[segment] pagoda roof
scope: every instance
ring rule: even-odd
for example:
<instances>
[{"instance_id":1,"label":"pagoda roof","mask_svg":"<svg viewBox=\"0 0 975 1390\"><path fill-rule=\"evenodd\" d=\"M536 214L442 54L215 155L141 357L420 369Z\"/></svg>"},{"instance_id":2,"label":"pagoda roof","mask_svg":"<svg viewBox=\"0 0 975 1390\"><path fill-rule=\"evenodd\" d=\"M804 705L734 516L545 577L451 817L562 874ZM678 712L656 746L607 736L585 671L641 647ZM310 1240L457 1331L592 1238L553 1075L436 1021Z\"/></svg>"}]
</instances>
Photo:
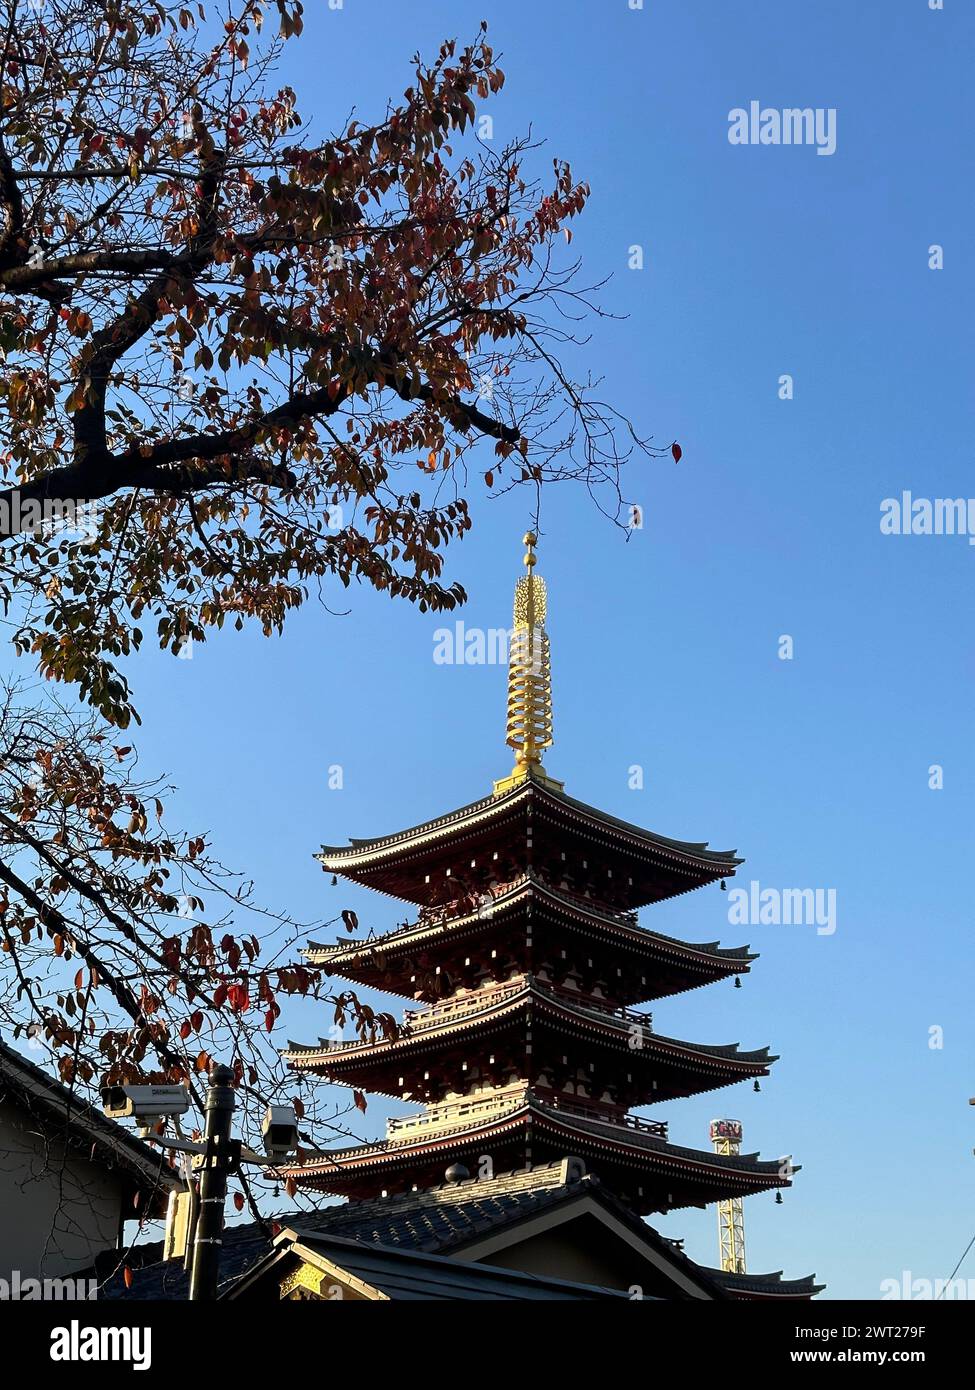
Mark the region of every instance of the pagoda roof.
<instances>
[{"instance_id":1,"label":"pagoda roof","mask_svg":"<svg viewBox=\"0 0 975 1390\"><path fill-rule=\"evenodd\" d=\"M653 1032L651 1015L599 1006L595 1001L574 997L566 991L554 992L530 978L508 987L496 987L463 997L449 1005L418 1012L411 1026L395 1040L357 1041L343 1044L320 1039L317 1047L290 1042L284 1057L297 1070L315 1072L339 1081L390 1067L459 1039L493 1031L520 1015L571 1029L574 1034L626 1050L631 1066L662 1064L676 1070L699 1073L707 1084L690 1087L689 1093L697 1093L763 1075L777 1058L767 1047L750 1051L741 1050L738 1044L714 1045L692 1043ZM378 1080L365 1088L394 1096L400 1091L386 1088ZM632 1048L634 1024L641 1028L641 1047Z\"/></svg>"},{"instance_id":2,"label":"pagoda roof","mask_svg":"<svg viewBox=\"0 0 975 1390\"><path fill-rule=\"evenodd\" d=\"M486 905L464 915L422 920L358 942L339 939L333 944L310 941L302 953L313 965L326 968L332 973L375 985L371 976L380 971L383 958L408 955L439 941L460 938L472 932L481 933L492 918L530 898L535 905L548 906L583 929L615 937L620 943L647 953L647 957L665 957L682 968L705 975L705 980L688 979L683 990L722 976L746 972L758 956L746 945L727 949L717 942L691 943L640 927L634 913L617 912L542 882L537 876L527 872ZM389 983L378 986L389 992L396 992Z\"/></svg>"},{"instance_id":3,"label":"pagoda roof","mask_svg":"<svg viewBox=\"0 0 975 1390\"><path fill-rule=\"evenodd\" d=\"M530 774L523 781L501 795L491 795L433 819L395 833L367 839L351 839L348 846L323 846L317 857L328 871L339 874L393 896L413 901L424 900L403 875L411 863L420 867L442 850L460 844L513 818L530 807L550 814L611 849L637 857L673 873L683 884L663 896L674 896L731 874L743 860L733 851L712 851L706 842L688 842L666 837L606 813L570 796L557 787Z\"/></svg>"},{"instance_id":4,"label":"pagoda roof","mask_svg":"<svg viewBox=\"0 0 975 1390\"><path fill-rule=\"evenodd\" d=\"M784 1279L782 1271L766 1274L736 1273L701 1266L703 1273L727 1290L733 1297L741 1299L761 1298L777 1300L797 1299L808 1300L820 1293L827 1285L815 1283L815 1274L793 1279Z\"/></svg>"},{"instance_id":5,"label":"pagoda roof","mask_svg":"<svg viewBox=\"0 0 975 1390\"><path fill-rule=\"evenodd\" d=\"M397 1174L414 1172L420 1162L448 1162L502 1149L506 1140L523 1143L529 1134L532 1149L578 1154L595 1169L621 1167L630 1170L631 1178L666 1190L673 1199L663 1202L645 1196L643 1211L668 1210L791 1185L791 1179L783 1175L783 1160L761 1160L757 1153L730 1156L674 1145L659 1136L660 1127L636 1120L625 1126L544 1102L528 1087L504 1110L496 1110L488 1120L470 1114L453 1126L420 1126L402 1138L385 1139L321 1153L320 1157L302 1156L302 1162L278 1170L304 1186L342 1193L363 1180L379 1185ZM798 1173L800 1165L790 1164L787 1172Z\"/></svg>"}]
</instances>

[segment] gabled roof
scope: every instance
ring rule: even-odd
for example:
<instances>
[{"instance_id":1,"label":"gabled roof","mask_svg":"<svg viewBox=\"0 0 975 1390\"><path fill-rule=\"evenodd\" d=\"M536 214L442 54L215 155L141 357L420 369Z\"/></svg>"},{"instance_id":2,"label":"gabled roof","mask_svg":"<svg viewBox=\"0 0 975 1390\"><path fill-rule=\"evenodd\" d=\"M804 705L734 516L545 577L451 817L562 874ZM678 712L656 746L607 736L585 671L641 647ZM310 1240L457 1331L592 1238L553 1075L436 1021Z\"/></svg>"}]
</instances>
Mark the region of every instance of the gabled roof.
<instances>
[{"instance_id":1,"label":"gabled roof","mask_svg":"<svg viewBox=\"0 0 975 1390\"><path fill-rule=\"evenodd\" d=\"M512 1248L540 1218L549 1222L557 1212L564 1218L576 1218L581 1204L597 1208L627 1231L653 1262L670 1266L676 1279L709 1297L718 1296L709 1276L684 1254L679 1244L663 1237L593 1176L583 1173L575 1160L561 1160L521 1171L442 1185L425 1191L350 1203L335 1209L330 1231L392 1247L444 1252L456 1261L480 1258L480 1249Z\"/></svg>"},{"instance_id":2,"label":"gabled roof","mask_svg":"<svg viewBox=\"0 0 975 1390\"><path fill-rule=\"evenodd\" d=\"M300 1229L282 1231L275 1241L273 1250L222 1296L231 1299L246 1298L264 1281L275 1284L288 1273L304 1265L314 1270L324 1282L351 1290L365 1300L560 1301L627 1299L627 1291L572 1282L481 1263L458 1263L442 1256L380 1246Z\"/></svg>"},{"instance_id":3,"label":"gabled roof","mask_svg":"<svg viewBox=\"0 0 975 1390\"><path fill-rule=\"evenodd\" d=\"M123 1172L133 1189L140 1193L146 1206L160 1210L169 1192L181 1186L178 1175L169 1168L162 1156L92 1106L0 1039L0 1101L7 1100L29 1112L50 1136L60 1138L92 1161ZM138 1214L134 1208L129 1214L134 1217Z\"/></svg>"}]
</instances>

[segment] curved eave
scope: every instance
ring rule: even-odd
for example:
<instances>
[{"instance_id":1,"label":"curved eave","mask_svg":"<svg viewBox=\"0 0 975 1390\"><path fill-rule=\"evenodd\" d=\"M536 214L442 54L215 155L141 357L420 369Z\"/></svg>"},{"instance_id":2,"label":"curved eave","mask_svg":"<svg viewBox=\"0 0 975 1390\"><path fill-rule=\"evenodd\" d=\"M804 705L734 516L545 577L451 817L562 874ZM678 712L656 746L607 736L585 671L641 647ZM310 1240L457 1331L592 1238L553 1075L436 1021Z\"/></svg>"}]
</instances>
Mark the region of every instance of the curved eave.
<instances>
[{"instance_id":1,"label":"curved eave","mask_svg":"<svg viewBox=\"0 0 975 1390\"><path fill-rule=\"evenodd\" d=\"M282 1058L296 1070L313 1073L339 1082L347 1077L350 1082L406 1061L468 1036L494 1032L516 1016L528 1013L546 1015L554 1027L577 1037L590 1037L626 1052L632 1065L665 1065L677 1070L685 1069L712 1080L712 1085L693 1089L694 1095L769 1073L769 1067L779 1059L765 1048L742 1053L737 1043L725 1045L695 1044L646 1031L642 1048L631 1048L632 1023L607 1017L546 994L544 990L528 987L498 1002L457 1019L421 1029L391 1041L353 1043L343 1047L306 1047L292 1042ZM365 1088L394 1098L400 1093L383 1086L380 1081Z\"/></svg>"},{"instance_id":2,"label":"curved eave","mask_svg":"<svg viewBox=\"0 0 975 1390\"><path fill-rule=\"evenodd\" d=\"M761 1298L777 1300L810 1299L825 1289L826 1285L815 1283L815 1274L794 1279L785 1279L781 1271L765 1274L738 1274L701 1266L702 1271L729 1291L742 1298Z\"/></svg>"},{"instance_id":3,"label":"curved eave","mask_svg":"<svg viewBox=\"0 0 975 1390\"><path fill-rule=\"evenodd\" d=\"M327 870L359 881L359 876L398 859L407 860L426 848L455 839L462 839L477 826L501 820L528 801L537 797L542 805L578 821L581 827L598 831L633 850L651 852L704 876L702 881L712 881L724 875L732 875L743 860L733 851L710 851L707 842L686 842L666 837L610 815L530 778L500 797L489 796L430 821L390 835L368 839L351 839L348 846L323 846L316 857Z\"/></svg>"},{"instance_id":4,"label":"curved eave","mask_svg":"<svg viewBox=\"0 0 975 1390\"><path fill-rule=\"evenodd\" d=\"M686 965L715 979L748 972L751 962L759 958L746 946L723 949L717 942L689 943L627 923L571 898L527 875L525 880L495 899L487 909L433 924L411 924L362 943L342 942L332 946L311 942L301 953L314 966L328 968L331 973L343 976L342 965L355 966L364 959L376 962L376 969L382 971L380 961L385 956L395 956L453 936L461 937L471 929L483 930L485 925L526 899L541 904L574 920L581 927L614 934L626 943L679 966ZM688 982L687 990L710 980ZM356 979L357 975L351 972L344 977Z\"/></svg>"},{"instance_id":5,"label":"curved eave","mask_svg":"<svg viewBox=\"0 0 975 1390\"><path fill-rule=\"evenodd\" d=\"M727 1157L672 1145L667 1141L599 1122L570 1117L535 1101L493 1122L393 1143L387 1140L334 1151L320 1158L284 1169L283 1174L307 1185L328 1185L329 1177L344 1186L345 1177L408 1168L423 1156L446 1155L484 1145L530 1125L532 1134L547 1133L554 1144L569 1144L563 1151L571 1154L581 1149L644 1172L650 1177L693 1184L710 1192L748 1193L792 1186L789 1178L783 1177L781 1160L762 1161L755 1155ZM694 1204L701 1194L689 1193L677 1206ZM799 1165L792 1165L791 1173L799 1172ZM478 1152L492 1152L482 1147Z\"/></svg>"}]
</instances>

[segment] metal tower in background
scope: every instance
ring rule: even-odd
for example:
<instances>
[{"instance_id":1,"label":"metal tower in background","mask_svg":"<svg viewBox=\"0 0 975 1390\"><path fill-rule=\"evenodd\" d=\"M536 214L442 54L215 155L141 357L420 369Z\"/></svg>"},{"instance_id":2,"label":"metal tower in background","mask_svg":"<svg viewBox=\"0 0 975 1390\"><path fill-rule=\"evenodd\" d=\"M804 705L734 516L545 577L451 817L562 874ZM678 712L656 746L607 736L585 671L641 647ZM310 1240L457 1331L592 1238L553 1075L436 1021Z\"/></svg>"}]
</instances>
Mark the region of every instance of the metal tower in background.
<instances>
[{"instance_id":1,"label":"metal tower in background","mask_svg":"<svg viewBox=\"0 0 975 1390\"><path fill-rule=\"evenodd\" d=\"M743 1202L739 1196L721 1201L718 1205L719 1250L720 1268L723 1272L746 1273L743 1209ZM729 1119L717 1119L710 1123L710 1135L716 1154L723 1156L739 1156L742 1137L742 1125L740 1121Z\"/></svg>"}]
</instances>

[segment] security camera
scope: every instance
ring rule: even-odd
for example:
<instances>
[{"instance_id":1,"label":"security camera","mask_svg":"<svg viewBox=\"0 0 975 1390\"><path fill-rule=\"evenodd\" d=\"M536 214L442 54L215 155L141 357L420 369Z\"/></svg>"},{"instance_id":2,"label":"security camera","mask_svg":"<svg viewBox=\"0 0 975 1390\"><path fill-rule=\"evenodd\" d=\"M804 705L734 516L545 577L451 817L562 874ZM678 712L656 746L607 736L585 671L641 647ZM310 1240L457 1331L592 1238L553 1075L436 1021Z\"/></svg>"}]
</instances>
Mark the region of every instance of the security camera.
<instances>
[{"instance_id":1,"label":"security camera","mask_svg":"<svg viewBox=\"0 0 975 1390\"><path fill-rule=\"evenodd\" d=\"M104 1088L102 1092L103 1112L112 1119L136 1118L148 1125L154 1123L164 1117L182 1115L190 1108L190 1098L188 1090L184 1085L159 1086L140 1085L136 1086L113 1086Z\"/></svg>"},{"instance_id":2,"label":"security camera","mask_svg":"<svg viewBox=\"0 0 975 1390\"><path fill-rule=\"evenodd\" d=\"M273 1160L281 1160L296 1150L298 1138L297 1117L292 1106L268 1105L262 1124L262 1133L266 1155Z\"/></svg>"}]
</instances>

